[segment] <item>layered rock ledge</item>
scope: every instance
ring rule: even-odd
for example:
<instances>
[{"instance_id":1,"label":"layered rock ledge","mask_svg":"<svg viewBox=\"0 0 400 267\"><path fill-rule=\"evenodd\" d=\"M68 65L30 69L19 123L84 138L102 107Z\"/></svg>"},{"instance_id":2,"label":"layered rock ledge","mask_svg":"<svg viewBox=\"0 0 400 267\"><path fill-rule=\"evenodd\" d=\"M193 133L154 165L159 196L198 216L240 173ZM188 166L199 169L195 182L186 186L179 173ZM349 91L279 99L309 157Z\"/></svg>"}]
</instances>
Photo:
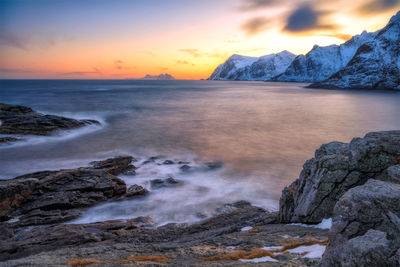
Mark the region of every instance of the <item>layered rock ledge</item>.
<instances>
[{"instance_id":1,"label":"layered rock ledge","mask_svg":"<svg viewBox=\"0 0 400 267\"><path fill-rule=\"evenodd\" d=\"M73 129L93 124L101 124L95 120L79 120L53 115L47 115L39 113L28 107L17 105L11 105L3 103L0 103L0 134L34 135L48 136L59 130L64 130ZM9 142L16 141L15 138L8 137L0 138L0 142Z\"/></svg>"},{"instance_id":2,"label":"layered rock ledge","mask_svg":"<svg viewBox=\"0 0 400 267\"><path fill-rule=\"evenodd\" d=\"M21 176L8 180L0 180L0 222L14 218L18 218L18 225L35 225L57 223L62 222L76 218L81 215L81 209L102 202L123 197L128 193L133 196L131 191L127 192L127 188L125 182L114 175L131 172L136 168L132 164L133 158L129 156L110 159L103 161L93 162L92 166L75 169L52 171L43 171Z\"/></svg>"}]
</instances>

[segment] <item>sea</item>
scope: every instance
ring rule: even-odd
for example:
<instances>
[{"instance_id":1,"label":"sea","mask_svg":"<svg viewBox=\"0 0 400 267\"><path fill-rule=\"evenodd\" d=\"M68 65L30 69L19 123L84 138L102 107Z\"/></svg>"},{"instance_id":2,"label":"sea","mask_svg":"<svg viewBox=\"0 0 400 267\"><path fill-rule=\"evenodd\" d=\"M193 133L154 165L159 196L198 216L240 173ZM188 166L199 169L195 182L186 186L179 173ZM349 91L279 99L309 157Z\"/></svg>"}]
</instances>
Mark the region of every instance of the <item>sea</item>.
<instances>
[{"instance_id":1,"label":"sea","mask_svg":"<svg viewBox=\"0 0 400 267\"><path fill-rule=\"evenodd\" d=\"M298 178L304 162L314 156L314 152L321 144L333 141L350 142L352 138L364 136L367 132L400 129L400 92L388 91L307 89L304 83L241 82L237 81L194 81L182 80L166 81L132 80L0 80L0 102L29 106L36 111L79 119L96 119L102 124L56 133L49 137L26 136L23 141L0 146L0 179L10 179L19 175L45 170L56 170L87 166L92 161L123 155L131 155L136 158L137 174L120 176L129 186L136 184L146 187L150 192L147 196L116 202L109 202L87 209L80 218L67 223L87 223L115 219L127 219L142 216L151 216L158 226L169 223L190 223L212 216L229 208L229 203L244 200L267 210L277 210L282 189ZM152 188L151 180L172 177L180 181L179 186ZM188 163L195 171L185 172L180 169L181 164L162 165L166 159ZM210 161L219 168L205 168ZM150 157L157 157L156 161L144 164Z\"/></svg>"}]
</instances>

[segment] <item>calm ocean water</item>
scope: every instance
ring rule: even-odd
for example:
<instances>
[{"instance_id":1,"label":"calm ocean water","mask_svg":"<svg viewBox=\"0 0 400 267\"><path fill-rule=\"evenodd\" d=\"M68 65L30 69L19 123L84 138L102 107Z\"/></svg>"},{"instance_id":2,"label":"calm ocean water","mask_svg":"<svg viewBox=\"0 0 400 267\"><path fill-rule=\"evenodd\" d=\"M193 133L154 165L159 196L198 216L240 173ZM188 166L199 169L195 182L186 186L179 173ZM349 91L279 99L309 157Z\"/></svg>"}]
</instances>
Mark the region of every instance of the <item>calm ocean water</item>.
<instances>
[{"instance_id":1,"label":"calm ocean water","mask_svg":"<svg viewBox=\"0 0 400 267\"><path fill-rule=\"evenodd\" d=\"M102 127L82 129L65 133L52 137L33 137L19 144L0 147L0 178L7 179L23 174L40 170L84 166L93 160L118 155L133 155L142 161L151 156L161 155L165 158L198 162L221 161L224 165L223 169L186 174L179 172L177 166L148 165L139 169L137 176L122 177L129 184L141 184L149 188L149 179L166 177L172 175L185 182L183 187L154 190L149 196L143 199L101 205L91 209L79 220L84 222L149 215L155 218L158 223L195 220L199 214L207 216L216 208L225 203L243 199L267 208L276 209L282 188L296 179L304 163L323 142L338 141L349 142L352 137L361 136L370 131L400 129L400 92L315 90L303 88L304 84L288 83L194 81L161 81L63 80L22 80L18 81L4 80L0 82L0 102L27 105L41 112L80 118L96 119L102 122Z\"/></svg>"}]
</instances>

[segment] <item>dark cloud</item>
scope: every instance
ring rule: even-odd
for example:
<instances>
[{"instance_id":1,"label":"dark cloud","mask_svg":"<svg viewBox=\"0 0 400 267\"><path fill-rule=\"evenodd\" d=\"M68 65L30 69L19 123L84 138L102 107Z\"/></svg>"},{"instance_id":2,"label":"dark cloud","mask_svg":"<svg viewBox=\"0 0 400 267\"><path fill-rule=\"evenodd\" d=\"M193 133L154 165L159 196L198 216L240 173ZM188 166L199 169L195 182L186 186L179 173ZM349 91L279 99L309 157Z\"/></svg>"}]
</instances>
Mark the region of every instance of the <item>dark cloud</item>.
<instances>
[{"instance_id":1,"label":"dark cloud","mask_svg":"<svg viewBox=\"0 0 400 267\"><path fill-rule=\"evenodd\" d=\"M190 54L191 55L194 57L199 57L200 55L200 51L197 49L179 49L178 51Z\"/></svg>"},{"instance_id":2,"label":"dark cloud","mask_svg":"<svg viewBox=\"0 0 400 267\"><path fill-rule=\"evenodd\" d=\"M325 25L319 24L319 20L320 16L324 15L324 12L315 11L312 7L308 6L303 6L296 9L288 16L286 24L283 30L290 32L300 32L307 31L315 29L333 29L336 27L333 25Z\"/></svg>"},{"instance_id":3,"label":"dark cloud","mask_svg":"<svg viewBox=\"0 0 400 267\"><path fill-rule=\"evenodd\" d=\"M28 50L26 46L26 40L20 36L16 35L15 33L11 32L6 29L2 28L0 28L0 45L8 46L24 50Z\"/></svg>"},{"instance_id":4,"label":"dark cloud","mask_svg":"<svg viewBox=\"0 0 400 267\"><path fill-rule=\"evenodd\" d=\"M359 13L366 14L373 14L379 12L385 11L400 6L400 0L373 0L361 5L358 9Z\"/></svg>"},{"instance_id":5,"label":"dark cloud","mask_svg":"<svg viewBox=\"0 0 400 267\"><path fill-rule=\"evenodd\" d=\"M114 63L116 69L119 70L123 69L124 68L123 64L125 63L121 60L115 60Z\"/></svg>"},{"instance_id":6,"label":"dark cloud","mask_svg":"<svg viewBox=\"0 0 400 267\"><path fill-rule=\"evenodd\" d=\"M257 9L265 8L278 3L282 3L284 1L274 0L242 0L242 4L240 5L238 9L242 11L256 10Z\"/></svg>"},{"instance_id":7,"label":"dark cloud","mask_svg":"<svg viewBox=\"0 0 400 267\"><path fill-rule=\"evenodd\" d=\"M270 19L263 17L255 17L248 20L243 24L242 23L241 29L245 31L248 35L252 35L257 34L266 29L270 23Z\"/></svg>"}]
</instances>

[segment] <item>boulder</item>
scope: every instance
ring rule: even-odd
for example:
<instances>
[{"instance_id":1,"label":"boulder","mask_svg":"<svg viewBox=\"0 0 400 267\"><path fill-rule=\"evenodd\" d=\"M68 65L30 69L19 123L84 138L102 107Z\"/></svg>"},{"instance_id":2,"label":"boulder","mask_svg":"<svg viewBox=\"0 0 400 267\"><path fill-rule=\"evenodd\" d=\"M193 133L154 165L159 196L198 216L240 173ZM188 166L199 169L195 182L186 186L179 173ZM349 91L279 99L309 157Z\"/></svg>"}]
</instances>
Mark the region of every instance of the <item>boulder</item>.
<instances>
[{"instance_id":1,"label":"boulder","mask_svg":"<svg viewBox=\"0 0 400 267\"><path fill-rule=\"evenodd\" d=\"M132 175L136 174L135 171L136 167L132 164L131 163L137 160L131 156L122 156L120 157L111 158L101 161L95 161L90 163L94 169L104 169L108 172L113 175L125 174L126 175Z\"/></svg>"},{"instance_id":2,"label":"boulder","mask_svg":"<svg viewBox=\"0 0 400 267\"><path fill-rule=\"evenodd\" d=\"M329 235L329 243L322 259L322 266L400 266L400 185L398 184L371 179L364 184L351 189L343 195L334 208L333 222Z\"/></svg>"},{"instance_id":3,"label":"boulder","mask_svg":"<svg viewBox=\"0 0 400 267\"><path fill-rule=\"evenodd\" d=\"M284 189L280 201L280 212L279 216L281 222L319 223L325 218L331 218L334 206L343 194L351 188L363 184L370 178L387 181L394 181L388 176L389 167L397 164L400 160L400 131L387 131L385 132L375 132L369 133L363 138L355 138L349 143L334 142L322 145L315 153L315 157L307 161L304 165L299 178L289 186Z\"/></svg>"},{"instance_id":4,"label":"boulder","mask_svg":"<svg viewBox=\"0 0 400 267\"><path fill-rule=\"evenodd\" d=\"M125 197L128 198L139 196L143 196L147 194L148 194L149 191L145 188L139 185L135 185L137 184L130 186L127 191Z\"/></svg>"},{"instance_id":5,"label":"boulder","mask_svg":"<svg viewBox=\"0 0 400 267\"><path fill-rule=\"evenodd\" d=\"M388 175L389 177L393 182L400 183L400 164L396 165L389 167L387 171L388 171Z\"/></svg>"},{"instance_id":6,"label":"boulder","mask_svg":"<svg viewBox=\"0 0 400 267\"><path fill-rule=\"evenodd\" d=\"M99 122L95 120L79 120L53 115L46 115L36 112L28 107L16 105L11 105L0 103L0 134L11 134L34 135L49 135L58 130L64 130L77 128L91 124L99 124Z\"/></svg>"},{"instance_id":7,"label":"boulder","mask_svg":"<svg viewBox=\"0 0 400 267\"><path fill-rule=\"evenodd\" d=\"M182 182L181 181L176 179L172 177L168 177L170 178L162 179L154 179L150 181L151 188L156 189L164 187L169 187L176 186L182 184Z\"/></svg>"}]
</instances>

